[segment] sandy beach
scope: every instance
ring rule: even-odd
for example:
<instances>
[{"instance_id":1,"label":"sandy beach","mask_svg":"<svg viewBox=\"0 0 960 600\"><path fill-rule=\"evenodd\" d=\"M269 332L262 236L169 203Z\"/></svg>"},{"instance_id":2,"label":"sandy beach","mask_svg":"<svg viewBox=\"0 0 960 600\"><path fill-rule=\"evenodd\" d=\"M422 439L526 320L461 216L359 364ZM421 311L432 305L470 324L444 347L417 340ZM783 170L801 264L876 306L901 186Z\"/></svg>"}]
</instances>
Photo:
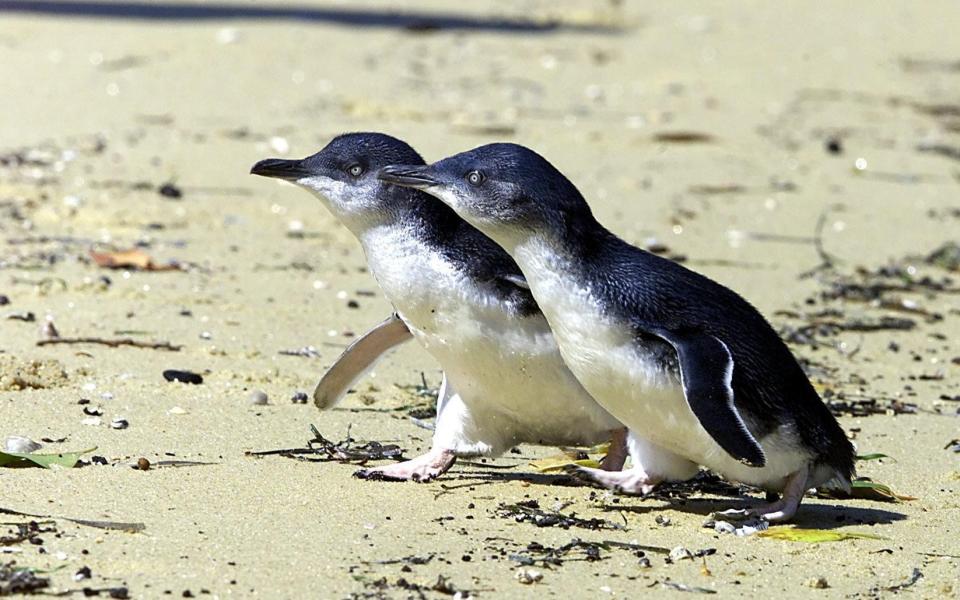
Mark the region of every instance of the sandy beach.
<instances>
[{"instance_id":1,"label":"sandy beach","mask_svg":"<svg viewBox=\"0 0 960 600\"><path fill-rule=\"evenodd\" d=\"M498 2L97 2L0 2L0 436L26 436L53 453L93 449L76 469L0 468L0 596L5 589L4 564L33 568L53 592L137 598L624 597L717 593L719 597L960 598L960 247L960 6L950 0L886 6L857 1L818 10L806 3ZM461 463L432 484L369 482L351 477L358 467L302 451L318 430L327 440L396 444L412 457L430 445L429 412L441 372L433 358L412 343L390 356L335 409L324 413L293 398L307 392L350 341L390 313L355 239L313 197L291 186L247 174L259 158L307 156L345 131L382 131L405 139L430 161L495 140L515 141L537 149L575 182L602 222L625 239L678 260L740 292L780 330L864 457L857 472L912 500L806 498L793 526L868 537L816 543L722 533L704 525L712 512L764 498L707 477L645 498L617 495L529 465L558 449L523 446L499 459ZM100 267L90 253L136 249L151 260L138 268ZM543 526L522 517L533 502L543 512L582 519ZM200 386L164 380L168 368L201 374ZM142 347L68 342L75 337L132 341ZM47 343L50 322L61 342Z\"/></svg>"}]
</instances>

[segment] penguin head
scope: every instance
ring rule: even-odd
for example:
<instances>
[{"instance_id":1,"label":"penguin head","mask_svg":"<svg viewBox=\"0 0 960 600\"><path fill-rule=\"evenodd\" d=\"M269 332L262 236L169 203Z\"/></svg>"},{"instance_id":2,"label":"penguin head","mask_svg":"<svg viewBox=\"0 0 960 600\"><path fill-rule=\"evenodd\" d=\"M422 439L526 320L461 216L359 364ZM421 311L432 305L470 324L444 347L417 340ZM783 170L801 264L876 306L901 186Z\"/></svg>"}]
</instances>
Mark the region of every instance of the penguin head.
<instances>
[{"instance_id":1,"label":"penguin head","mask_svg":"<svg viewBox=\"0 0 960 600\"><path fill-rule=\"evenodd\" d=\"M508 249L532 234L562 235L594 222L589 206L574 185L547 160L532 150L518 144L496 143L483 146L446 158L428 166L410 165L397 165L384 168L379 173L380 180L426 191L450 206L463 218Z\"/></svg>"},{"instance_id":2,"label":"penguin head","mask_svg":"<svg viewBox=\"0 0 960 600\"><path fill-rule=\"evenodd\" d=\"M336 137L317 153L304 159L267 159L257 162L251 169L252 174L280 179L293 183L317 195L337 218L352 229L378 221L407 202L406 196L417 192L388 185L377 178L378 169L387 165L401 163L423 166L424 162L417 152L405 142L382 133L349 133Z\"/></svg>"}]
</instances>

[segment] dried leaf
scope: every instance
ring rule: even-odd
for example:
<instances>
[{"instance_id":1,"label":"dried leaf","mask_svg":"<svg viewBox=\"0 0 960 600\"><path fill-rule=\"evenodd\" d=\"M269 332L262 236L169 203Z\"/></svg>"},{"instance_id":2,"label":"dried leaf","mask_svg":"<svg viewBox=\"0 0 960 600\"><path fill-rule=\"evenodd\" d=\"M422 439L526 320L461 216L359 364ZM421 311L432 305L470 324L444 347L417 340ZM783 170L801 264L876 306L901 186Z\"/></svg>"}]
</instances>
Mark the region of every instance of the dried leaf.
<instances>
[{"instance_id":1,"label":"dried leaf","mask_svg":"<svg viewBox=\"0 0 960 600\"><path fill-rule=\"evenodd\" d=\"M546 473L560 472L571 466L577 466L589 468L600 468L600 462L594 459L572 459L566 455L562 454L548 457L531 462L530 466L539 472Z\"/></svg>"},{"instance_id":2,"label":"dried leaf","mask_svg":"<svg viewBox=\"0 0 960 600\"><path fill-rule=\"evenodd\" d=\"M590 455L605 455L609 452L610 444L604 443L588 448L575 448L561 447L562 454L554 455L530 462L531 467L542 473L560 472L571 466L577 466L591 468L600 468L601 464L598 460L590 458Z\"/></svg>"},{"instance_id":3,"label":"dried leaf","mask_svg":"<svg viewBox=\"0 0 960 600\"><path fill-rule=\"evenodd\" d=\"M37 466L50 469L54 467L73 468L77 463L82 455L95 451L95 447L86 450L75 452L52 454L18 453L6 452L0 451L0 467L30 467Z\"/></svg>"},{"instance_id":4,"label":"dried leaf","mask_svg":"<svg viewBox=\"0 0 960 600\"><path fill-rule=\"evenodd\" d=\"M910 496L896 493L887 485L867 480L856 480L851 483L851 492L850 497L854 498L874 500L888 502L895 502L915 500L917 498Z\"/></svg>"},{"instance_id":5,"label":"dried leaf","mask_svg":"<svg viewBox=\"0 0 960 600\"><path fill-rule=\"evenodd\" d=\"M755 533L758 537L762 537L786 541L814 543L843 541L853 539L864 539L881 540L886 538L874 534L844 531L815 529L808 529L789 527L775 527Z\"/></svg>"},{"instance_id":6,"label":"dried leaf","mask_svg":"<svg viewBox=\"0 0 960 600\"><path fill-rule=\"evenodd\" d=\"M151 257L140 249L133 248L129 250L105 252L90 251L90 256L98 266L113 269L127 268L148 271L161 271L180 270L181 266L175 263L161 264L155 263Z\"/></svg>"}]
</instances>

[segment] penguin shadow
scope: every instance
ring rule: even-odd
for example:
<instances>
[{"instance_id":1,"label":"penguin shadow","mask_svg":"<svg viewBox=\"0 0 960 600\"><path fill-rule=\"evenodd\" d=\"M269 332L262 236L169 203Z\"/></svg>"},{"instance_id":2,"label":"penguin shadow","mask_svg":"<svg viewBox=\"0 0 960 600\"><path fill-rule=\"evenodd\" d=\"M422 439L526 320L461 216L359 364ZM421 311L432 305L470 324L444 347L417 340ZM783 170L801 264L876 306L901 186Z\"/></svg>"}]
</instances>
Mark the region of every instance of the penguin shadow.
<instances>
[{"instance_id":1,"label":"penguin shadow","mask_svg":"<svg viewBox=\"0 0 960 600\"><path fill-rule=\"evenodd\" d=\"M731 509L739 510L752 508L765 503L764 498L755 496L741 496L699 498L672 498L659 496L655 493L646 499L635 496L619 496L622 502L603 506L604 511L644 514L666 511L676 511L701 515L706 518L711 517L716 513ZM836 503L809 502L810 498L806 498L799 508L796 515L790 520L790 524L799 528L820 529L831 529L856 525L877 525L888 524L907 519L907 515L890 510L847 505ZM646 504L627 504L626 499L635 499Z\"/></svg>"}]
</instances>

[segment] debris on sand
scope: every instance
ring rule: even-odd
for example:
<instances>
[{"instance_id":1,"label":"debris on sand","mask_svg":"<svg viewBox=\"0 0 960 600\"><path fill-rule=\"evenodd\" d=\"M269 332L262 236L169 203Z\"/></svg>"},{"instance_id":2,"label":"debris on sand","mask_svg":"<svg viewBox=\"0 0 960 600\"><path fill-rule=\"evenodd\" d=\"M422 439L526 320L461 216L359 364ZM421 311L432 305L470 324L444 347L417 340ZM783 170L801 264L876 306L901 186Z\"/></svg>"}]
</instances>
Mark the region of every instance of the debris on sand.
<instances>
[{"instance_id":1,"label":"debris on sand","mask_svg":"<svg viewBox=\"0 0 960 600\"><path fill-rule=\"evenodd\" d=\"M46 578L37 577L31 569L25 568L17 568L15 562L10 562L6 563L0 563L0 596L26 595L35 593L45 589L50 586L50 580Z\"/></svg>"},{"instance_id":2,"label":"debris on sand","mask_svg":"<svg viewBox=\"0 0 960 600\"><path fill-rule=\"evenodd\" d=\"M607 529L624 530L624 526L600 518L586 519L576 517L574 513L566 514L556 511L541 509L538 500L528 500L512 504L500 503L494 512L497 517L513 519L517 522L528 522L540 527L559 527L565 529L575 527L593 530Z\"/></svg>"},{"instance_id":3,"label":"debris on sand","mask_svg":"<svg viewBox=\"0 0 960 600\"><path fill-rule=\"evenodd\" d=\"M90 251L90 256L97 266L110 269L129 269L145 271L177 271L184 270L182 264L175 262L171 262L163 264L156 263L151 257L142 250L134 248L129 250L101 252Z\"/></svg>"},{"instance_id":4,"label":"debris on sand","mask_svg":"<svg viewBox=\"0 0 960 600\"><path fill-rule=\"evenodd\" d=\"M308 440L306 448L294 448L260 451L248 451L246 455L259 457L273 455L278 455L301 460L331 461L362 465L369 461L376 460L402 460L404 450L395 444L386 444L376 441L369 441L359 444L350 435L349 428L346 439L336 442L329 440L319 433L315 426L311 425L311 430L314 435L314 439ZM317 458L310 458L311 455Z\"/></svg>"}]
</instances>

